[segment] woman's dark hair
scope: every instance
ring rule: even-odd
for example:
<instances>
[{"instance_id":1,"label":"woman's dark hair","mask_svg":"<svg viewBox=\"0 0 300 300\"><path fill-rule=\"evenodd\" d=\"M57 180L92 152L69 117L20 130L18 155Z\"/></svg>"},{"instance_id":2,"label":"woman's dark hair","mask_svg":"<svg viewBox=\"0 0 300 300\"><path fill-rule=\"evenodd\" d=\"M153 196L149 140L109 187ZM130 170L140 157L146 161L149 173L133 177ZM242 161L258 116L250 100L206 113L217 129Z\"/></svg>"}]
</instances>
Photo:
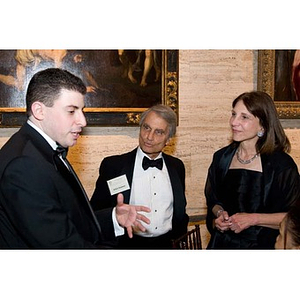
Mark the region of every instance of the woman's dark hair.
<instances>
[{"instance_id":1,"label":"woman's dark hair","mask_svg":"<svg viewBox=\"0 0 300 300\"><path fill-rule=\"evenodd\" d=\"M57 68L49 68L36 73L29 82L26 95L26 111L28 116L32 115L31 114L31 107L32 103L38 101L43 103L49 107L53 106L54 100L58 98L63 88L64 89L74 91L76 91L84 95L86 94L86 87L80 78L65 70Z\"/></svg>"},{"instance_id":2,"label":"woman's dark hair","mask_svg":"<svg viewBox=\"0 0 300 300\"><path fill-rule=\"evenodd\" d=\"M281 125L275 105L273 100L267 93L259 91L253 91L244 93L239 96L233 101L232 105L233 109L239 101L243 101L244 104L249 112L259 119L261 125L264 129L264 135L258 139L256 146L257 150L260 154L269 154L275 151L279 151L290 152L291 148L290 142L283 129Z\"/></svg>"}]
</instances>

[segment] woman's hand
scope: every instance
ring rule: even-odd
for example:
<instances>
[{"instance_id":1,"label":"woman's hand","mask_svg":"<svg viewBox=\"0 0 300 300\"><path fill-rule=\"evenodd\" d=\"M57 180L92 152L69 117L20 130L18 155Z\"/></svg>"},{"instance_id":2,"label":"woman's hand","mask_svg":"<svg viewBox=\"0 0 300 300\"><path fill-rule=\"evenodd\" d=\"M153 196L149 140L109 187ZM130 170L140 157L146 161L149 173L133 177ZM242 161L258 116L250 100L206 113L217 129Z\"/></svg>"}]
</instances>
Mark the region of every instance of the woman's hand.
<instances>
[{"instance_id":1,"label":"woman's hand","mask_svg":"<svg viewBox=\"0 0 300 300\"><path fill-rule=\"evenodd\" d=\"M256 225L256 214L242 213L237 213L233 215L232 214L231 219L232 223L230 227L231 230L236 233L239 233L244 230L252 226Z\"/></svg>"},{"instance_id":2,"label":"woman's hand","mask_svg":"<svg viewBox=\"0 0 300 300\"><path fill-rule=\"evenodd\" d=\"M231 218L229 216L227 211L220 211L220 213L218 213L218 217L215 220L215 226L217 229L218 230L223 233L225 231L229 230L232 224Z\"/></svg>"}]
</instances>

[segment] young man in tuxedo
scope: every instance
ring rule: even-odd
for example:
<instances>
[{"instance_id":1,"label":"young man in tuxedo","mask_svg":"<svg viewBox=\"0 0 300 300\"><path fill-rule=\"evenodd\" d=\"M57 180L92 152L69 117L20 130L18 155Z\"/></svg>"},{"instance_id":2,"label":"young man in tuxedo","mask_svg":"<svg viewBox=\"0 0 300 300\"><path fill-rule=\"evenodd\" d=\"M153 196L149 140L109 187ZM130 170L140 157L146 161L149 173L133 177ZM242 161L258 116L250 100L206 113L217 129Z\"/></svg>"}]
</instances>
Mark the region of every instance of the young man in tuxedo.
<instances>
[{"instance_id":1,"label":"young man in tuxedo","mask_svg":"<svg viewBox=\"0 0 300 300\"><path fill-rule=\"evenodd\" d=\"M150 225L145 225L147 231L143 232L138 228L134 228L133 238L129 239L126 235L120 238L118 242L118 247L122 249L168 249L172 248L172 239L175 239L187 232L188 217L186 213L185 180L185 168L183 162L179 159L161 152L176 132L177 118L173 110L169 107L164 105L156 105L144 112L141 117L140 123L139 146L131 152L104 158L100 166L99 175L94 192L91 199L91 204L94 210L109 208L116 205L117 201L117 195L120 191L124 196L124 203L135 205L142 205L151 208L151 212L145 214L151 221Z\"/></svg>"},{"instance_id":2,"label":"young man in tuxedo","mask_svg":"<svg viewBox=\"0 0 300 300\"><path fill-rule=\"evenodd\" d=\"M69 147L75 145L86 122L83 111L86 88L82 80L65 70L53 68L41 71L35 74L29 83L26 96L26 103L28 119L18 132L12 136L0 151L0 248L60 248L98 248L107 247L115 240L117 235L123 234L126 227L128 235L132 237L132 228L137 226L143 231L142 221L148 222L147 218L142 215L139 211L149 211L147 207L131 206L123 203L123 195L119 195L115 206L100 212L93 212L85 192L77 176L66 158L66 152Z\"/></svg>"}]
</instances>

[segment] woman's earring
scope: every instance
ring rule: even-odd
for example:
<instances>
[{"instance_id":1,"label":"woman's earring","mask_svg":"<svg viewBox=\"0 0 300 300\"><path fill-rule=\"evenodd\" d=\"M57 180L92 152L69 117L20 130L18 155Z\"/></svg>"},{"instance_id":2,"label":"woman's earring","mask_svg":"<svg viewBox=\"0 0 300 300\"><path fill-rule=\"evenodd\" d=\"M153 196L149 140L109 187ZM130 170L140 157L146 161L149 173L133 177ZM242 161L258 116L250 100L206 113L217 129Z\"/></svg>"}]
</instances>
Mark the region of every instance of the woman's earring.
<instances>
[{"instance_id":1,"label":"woman's earring","mask_svg":"<svg viewBox=\"0 0 300 300\"><path fill-rule=\"evenodd\" d=\"M257 135L259 138L263 137L264 133L264 131L259 131L257 134Z\"/></svg>"}]
</instances>

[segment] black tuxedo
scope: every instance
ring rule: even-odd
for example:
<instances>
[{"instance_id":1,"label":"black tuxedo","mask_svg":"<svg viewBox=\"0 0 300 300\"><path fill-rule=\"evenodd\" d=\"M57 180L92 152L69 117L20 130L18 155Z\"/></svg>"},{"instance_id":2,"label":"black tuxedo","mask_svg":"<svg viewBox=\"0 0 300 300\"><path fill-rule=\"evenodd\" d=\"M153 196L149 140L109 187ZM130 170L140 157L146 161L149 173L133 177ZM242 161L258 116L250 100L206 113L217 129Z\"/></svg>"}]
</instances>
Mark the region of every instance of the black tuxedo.
<instances>
[{"instance_id":1,"label":"black tuxedo","mask_svg":"<svg viewBox=\"0 0 300 300\"><path fill-rule=\"evenodd\" d=\"M91 199L91 204L94 210L107 208L116 206L117 201L117 195L111 196L107 182L109 180L125 174L127 178L130 188L132 185L134 167L137 150L137 148L132 151L127 153L104 158L100 166L99 172L99 176L96 183L96 187ZM186 213L185 181L185 168L183 162L179 159L169 155L162 153L164 161L168 171L174 197L173 208L172 231L170 235L172 239L176 238L187 232L188 217ZM122 192L124 199L124 203L129 204L131 189Z\"/></svg>"},{"instance_id":2,"label":"black tuxedo","mask_svg":"<svg viewBox=\"0 0 300 300\"><path fill-rule=\"evenodd\" d=\"M84 194L72 176L56 155L54 151L45 139L34 129L26 123L17 133L13 135L0 151L0 248L96 248L104 246L105 240L115 239L114 234L111 214L112 208L95 213L95 218Z\"/></svg>"}]
</instances>

